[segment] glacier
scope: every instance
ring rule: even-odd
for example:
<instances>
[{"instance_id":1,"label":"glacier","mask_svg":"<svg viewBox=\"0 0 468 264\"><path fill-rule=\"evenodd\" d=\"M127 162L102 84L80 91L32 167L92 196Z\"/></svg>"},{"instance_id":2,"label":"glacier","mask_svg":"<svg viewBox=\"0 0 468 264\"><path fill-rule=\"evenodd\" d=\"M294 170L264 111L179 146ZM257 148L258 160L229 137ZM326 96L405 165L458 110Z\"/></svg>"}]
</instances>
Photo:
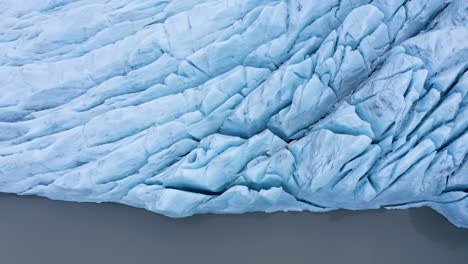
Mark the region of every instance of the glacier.
<instances>
[{"instance_id":1,"label":"glacier","mask_svg":"<svg viewBox=\"0 0 468 264\"><path fill-rule=\"evenodd\" d=\"M397 209L425 206L433 208L457 226L468 228L468 26L468 2L463 0L328 0L41 0L0 0L0 192L43 196L53 199L86 202L115 202L143 208L172 217L184 217L201 213L239 213L255 211L306 211L320 212L338 209L358 210L382 208Z\"/></svg>"}]
</instances>

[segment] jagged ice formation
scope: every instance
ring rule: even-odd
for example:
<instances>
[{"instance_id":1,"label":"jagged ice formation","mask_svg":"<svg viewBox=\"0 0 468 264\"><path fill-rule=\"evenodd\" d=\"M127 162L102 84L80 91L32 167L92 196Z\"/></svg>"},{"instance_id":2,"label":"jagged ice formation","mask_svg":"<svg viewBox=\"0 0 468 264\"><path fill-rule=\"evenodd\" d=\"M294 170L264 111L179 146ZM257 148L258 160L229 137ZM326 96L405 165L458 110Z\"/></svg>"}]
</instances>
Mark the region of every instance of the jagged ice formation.
<instances>
[{"instance_id":1,"label":"jagged ice formation","mask_svg":"<svg viewBox=\"0 0 468 264\"><path fill-rule=\"evenodd\" d=\"M0 192L45 196L59 200L123 203L175 217L183 217L198 213L240 213L250 211L322 211L341 209L403 208L429 206L441 213L457 226L468 227L468 73L468 2L463 0L374 0L327 1L317 0L49 0L0 0Z\"/></svg>"}]
</instances>

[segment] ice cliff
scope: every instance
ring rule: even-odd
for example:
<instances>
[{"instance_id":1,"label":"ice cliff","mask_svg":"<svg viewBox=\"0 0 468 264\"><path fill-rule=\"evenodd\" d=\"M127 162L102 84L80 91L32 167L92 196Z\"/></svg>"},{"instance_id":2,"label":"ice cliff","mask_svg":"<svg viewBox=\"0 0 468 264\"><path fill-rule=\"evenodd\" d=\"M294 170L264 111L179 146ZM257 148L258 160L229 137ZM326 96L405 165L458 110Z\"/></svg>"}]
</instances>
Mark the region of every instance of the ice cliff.
<instances>
[{"instance_id":1,"label":"ice cliff","mask_svg":"<svg viewBox=\"0 0 468 264\"><path fill-rule=\"evenodd\" d=\"M174 217L182 217L200 213L239 213L251 211L325 211L339 209L403 208L429 206L441 213L457 226L468 227L468 73L468 1L420 0L211 0L0 0L0 192L45 196L59 200L124 203Z\"/></svg>"}]
</instances>

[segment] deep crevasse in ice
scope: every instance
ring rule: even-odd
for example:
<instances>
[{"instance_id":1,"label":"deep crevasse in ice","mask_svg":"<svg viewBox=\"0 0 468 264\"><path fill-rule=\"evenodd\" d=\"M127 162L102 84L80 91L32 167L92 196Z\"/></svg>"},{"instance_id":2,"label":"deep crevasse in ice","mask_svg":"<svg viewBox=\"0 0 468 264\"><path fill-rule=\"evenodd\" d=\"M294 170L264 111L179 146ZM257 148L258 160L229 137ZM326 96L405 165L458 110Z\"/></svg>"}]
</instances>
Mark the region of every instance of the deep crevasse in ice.
<instances>
[{"instance_id":1,"label":"deep crevasse in ice","mask_svg":"<svg viewBox=\"0 0 468 264\"><path fill-rule=\"evenodd\" d=\"M74 201L117 202L143 208L174 217L188 216L197 213L238 213L250 211L324 211L338 209L404 208L430 205L457 226L468 227L468 96L468 52L468 1L418 0L373 1L271 0L172 0L100 0L22 0L0 0L0 191Z\"/></svg>"}]
</instances>

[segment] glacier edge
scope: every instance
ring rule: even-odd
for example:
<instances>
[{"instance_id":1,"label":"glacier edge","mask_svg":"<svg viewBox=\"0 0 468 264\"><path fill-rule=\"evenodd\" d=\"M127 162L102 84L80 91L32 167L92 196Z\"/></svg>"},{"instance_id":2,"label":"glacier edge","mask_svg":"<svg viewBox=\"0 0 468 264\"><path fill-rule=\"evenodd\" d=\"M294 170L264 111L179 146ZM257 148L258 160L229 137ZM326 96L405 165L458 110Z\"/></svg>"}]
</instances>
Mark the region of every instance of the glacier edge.
<instances>
[{"instance_id":1,"label":"glacier edge","mask_svg":"<svg viewBox=\"0 0 468 264\"><path fill-rule=\"evenodd\" d=\"M0 4L0 75L0 192L45 196L52 199L93 202L118 202L175 217L184 217L199 213L240 213L254 211L326 211L338 209L359 210L381 208L395 209L429 206L443 215L456 226L468 228L468 62L468 3L462 0L334 1L266 1L186 1L128 0L100 1L82 0L26 1L20 5L12 0L4 0Z\"/></svg>"}]
</instances>

